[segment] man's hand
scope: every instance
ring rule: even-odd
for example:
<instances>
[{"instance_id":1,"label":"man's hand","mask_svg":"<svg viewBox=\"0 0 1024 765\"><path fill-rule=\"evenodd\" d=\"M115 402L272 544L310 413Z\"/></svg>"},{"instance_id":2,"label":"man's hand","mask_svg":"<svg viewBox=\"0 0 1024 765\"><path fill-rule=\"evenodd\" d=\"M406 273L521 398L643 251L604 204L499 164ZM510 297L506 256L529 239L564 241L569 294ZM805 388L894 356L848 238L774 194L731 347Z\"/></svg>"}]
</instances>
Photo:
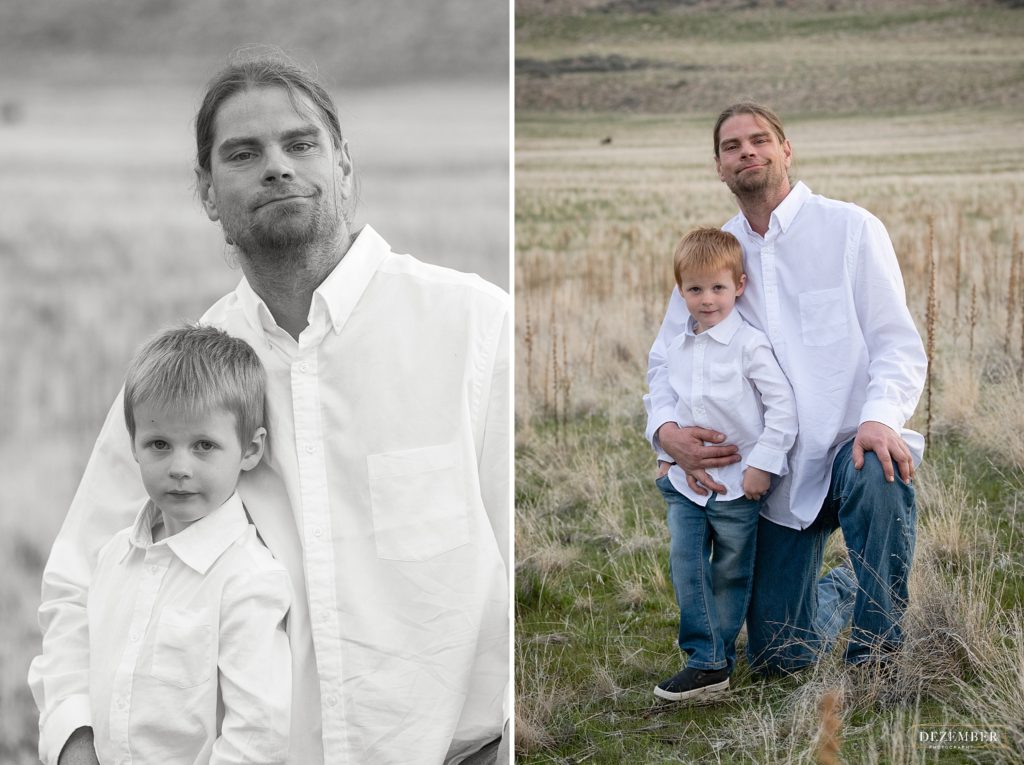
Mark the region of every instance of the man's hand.
<instances>
[{"instance_id":1,"label":"man's hand","mask_svg":"<svg viewBox=\"0 0 1024 765\"><path fill-rule=\"evenodd\" d=\"M910 483L915 475L912 457L909 448L903 439L892 428L877 421L866 421L859 426L854 442L852 453L854 469L860 470L863 466L865 452L873 451L881 464L886 480L890 482L894 480L894 464L898 466L901 478L906 483Z\"/></svg>"},{"instance_id":2,"label":"man's hand","mask_svg":"<svg viewBox=\"0 0 1024 765\"><path fill-rule=\"evenodd\" d=\"M685 471L690 488L703 497L707 495L709 489L718 493L724 493L727 488L712 479L706 472L707 468L720 467L738 462L741 458L735 445L725 444L725 435L716 431L694 426L683 428L672 422L666 422L658 429L656 436L663 451L670 455ZM718 446L704 446L705 441L722 444Z\"/></svg>"},{"instance_id":3,"label":"man's hand","mask_svg":"<svg viewBox=\"0 0 1024 765\"><path fill-rule=\"evenodd\" d=\"M755 467L747 467L743 472L742 489L746 498L753 500L760 500L769 490L771 483L771 474Z\"/></svg>"},{"instance_id":4,"label":"man's hand","mask_svg":"<svg viewBox=\"0 0 1024 765\"><path fill-rule=\"evenodd\" d=\"M93 732L91 727L80 727L73 732L65 744L58 759L58 765L100 765L94 747Z\"/></svg>"},{"instance_id":5,"label":"man's hand","mask_svg":"<svg viewBox=\"0 0 1024 765\"><path fill-rule=\"evenodd\" d=\"M673 463L667 462L662 460L658 460L658 467L657 478L659 479L667 475Z\"/></svg>"}]
</instances>

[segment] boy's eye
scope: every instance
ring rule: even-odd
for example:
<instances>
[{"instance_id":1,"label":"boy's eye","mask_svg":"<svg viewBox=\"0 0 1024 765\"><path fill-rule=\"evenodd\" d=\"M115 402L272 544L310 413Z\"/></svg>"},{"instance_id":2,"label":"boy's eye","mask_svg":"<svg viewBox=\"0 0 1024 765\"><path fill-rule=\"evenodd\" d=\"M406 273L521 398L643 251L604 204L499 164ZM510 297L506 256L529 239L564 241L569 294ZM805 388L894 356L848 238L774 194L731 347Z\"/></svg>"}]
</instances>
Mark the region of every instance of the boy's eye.
<instances>
[{"instance_id":1,"label":"boy's eye","mask_svg":"<svg viewBox=\"0 0 1024 765\"><path fill-rule=\"evenodd\" d=\"M204 440L196 443L195 447L197 451L204 452L212 451L215 447L215 444L210 441Z\"/></svg>"},{"instance_id":2,"label":"boy's eye","mask_svg":"<svg viewBox=\"0 0 1024 765\"><path fill-rule=\"evenodd\" d=\"M160 439L156 439L150 443L151 448L155 450L161 451L169 449L170 445L165 441Z\"/></svg>"}]
</instances>

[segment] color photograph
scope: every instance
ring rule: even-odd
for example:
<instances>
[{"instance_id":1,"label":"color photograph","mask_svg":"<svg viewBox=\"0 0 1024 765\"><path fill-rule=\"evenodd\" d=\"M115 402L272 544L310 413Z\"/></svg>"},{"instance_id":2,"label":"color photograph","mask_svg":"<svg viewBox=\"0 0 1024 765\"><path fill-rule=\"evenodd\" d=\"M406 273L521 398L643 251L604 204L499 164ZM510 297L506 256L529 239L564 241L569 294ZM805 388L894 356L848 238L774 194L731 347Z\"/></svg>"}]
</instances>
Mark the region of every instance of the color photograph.
<instances>
[{"instance_id":1,"label":"color photograph","mask_svg":"<svg viewBox=\"0 0 1024 765\"><path fill-rule=\"evenodd\" d=\"M515 8L516 600L515 645L517 763L1015 763L1024 756L1024 559L1020 548L1024 432L1024 164L1016 147L1024 124L1024 11L1014 2L516 0Z\"/></svg>"}]
</instances>

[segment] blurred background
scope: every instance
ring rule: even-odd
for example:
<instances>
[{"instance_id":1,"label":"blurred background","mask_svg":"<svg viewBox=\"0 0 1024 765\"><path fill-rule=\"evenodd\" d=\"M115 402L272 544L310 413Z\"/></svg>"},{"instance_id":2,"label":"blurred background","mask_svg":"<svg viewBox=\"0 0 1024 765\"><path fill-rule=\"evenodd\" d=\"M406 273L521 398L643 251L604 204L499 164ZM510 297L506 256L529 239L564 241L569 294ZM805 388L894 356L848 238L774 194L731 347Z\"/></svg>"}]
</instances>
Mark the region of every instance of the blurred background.
<instances>
[{"instance_id":1,"label":"blurred background","mask_svg":"<svg viewBox=\"0 0 1024 765\"><path fill-rule=\"evenodd\" d=\"M270 44L317 71L335 98L361 183L356 225L370 223L400 252L483 276L507 289L509 240L509 7L505 0L344 0L48 0L5 0L0 6L0 366L0 558L7 570L0 581L0 763L36 762L37 718L25 680L29 661L40 649L36 617L42 568L130 354L147 335L173 321L197 317L241 278L217 226L208 221L194 195L192 120L207 81L237 47Z\"/></svg>"}]
</instances>

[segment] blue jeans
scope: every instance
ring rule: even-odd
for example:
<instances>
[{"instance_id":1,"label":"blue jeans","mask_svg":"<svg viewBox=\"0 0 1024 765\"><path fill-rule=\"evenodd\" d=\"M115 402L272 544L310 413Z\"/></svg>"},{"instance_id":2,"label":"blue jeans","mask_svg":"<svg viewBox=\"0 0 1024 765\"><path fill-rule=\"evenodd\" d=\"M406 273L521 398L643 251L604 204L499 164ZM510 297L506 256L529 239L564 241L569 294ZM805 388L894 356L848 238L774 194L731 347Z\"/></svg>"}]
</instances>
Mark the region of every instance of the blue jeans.
<instances>
[{"instance_id":1,"label":"blue jeans","mask_svg":"<svg viewBox=\"0 0 1024 765\"><path fill-rule=\"evenodd\" d=\"M670 572L680 612L678 645L689 657L687 666L705 670L727 668L731 671L735 663L735 641L745 617L750 594L760 502L742 498L728 502L718 501L714 493L704 508L677 492L667 477L661 477L656 484L668 503L667 518L670 535Z\"/></svg>"},{"instance_id":2,"label":"blue jeans","mask_svg":"<svg viewBox=\"0 0 1024 765\"><path fill-rule=\"evenodd\" d=\"M830 487L819 515L810 526L800 531L760 519L753 584L747 619L749 665L764 675L786 672L810 665L832 648L841 629L852 621L852 630L844 660L854 664L881 659L898 648L903 638L900 622L908 601L908 583L915 541L916 505L914 488L902 481L897 470L894 482L886 482L878 458L869 451L859 472L852 465L852 440L840 448L833 463ZM826 542L837 527L843 530L853 569L837 566L818 581Z\"/></svg>"}]
</instances>

